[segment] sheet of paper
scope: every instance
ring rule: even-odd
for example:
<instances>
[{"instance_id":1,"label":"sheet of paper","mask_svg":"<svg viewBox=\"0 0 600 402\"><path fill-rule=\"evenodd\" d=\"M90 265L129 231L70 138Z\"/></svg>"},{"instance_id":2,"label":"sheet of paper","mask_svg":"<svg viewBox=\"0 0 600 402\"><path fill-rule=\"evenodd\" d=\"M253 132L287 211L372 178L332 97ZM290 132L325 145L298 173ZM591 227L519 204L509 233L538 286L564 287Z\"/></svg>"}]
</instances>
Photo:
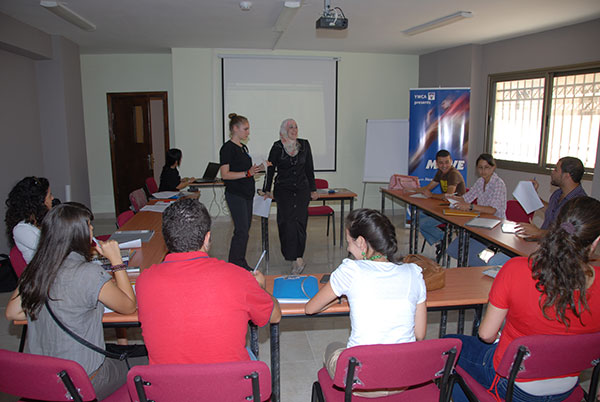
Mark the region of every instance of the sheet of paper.
<instances>
[{"instance_id":1,"label":"sheet of paper","mask_svg":"<svg viewBox=\"0 0 600 402\"><path fill-rule=\"evenodd\" d=\"M141 239L135 239L137 240L128 241L123 243L119 243L119 247L120 249L139 248L142 246L142 242Z\"/></svg>"},{"instance_id":2,"label":"sheet of paper","mask_svg":"<svg viewBox=\"0 0 600 402\"><path fill-rule=\"evenodd\" d=\"M253 214L261 217L268 218L271 204L273 199L269 198L264 199L263 196L255 195L253 202Z\"/></svg>"},{"instance_id":3,"label":"sheet of paper","mask_svg":"<svg viewBox=\"0 0 600 402\"><path fill-rule=\"evenodd\" d=\"M513 192L513 195L523 208L527 214L528 214L541 208L544 206L537 193L531 181L520 181Z\"/></svg>"},{"instance_id":4,"label":"sheet of paper","mask_svg":"<svg viewBox=\"0 0 600 402\"><path fill-rule=\"evenodd\" d=\"M172 197L176 197L180 195L180 192L178 191L164 191L162 192L157 192L152 194L153 197L157 199L168 199Z\"/></svg>"},{"instance_id":5,"label":"sheet of paper","mask_svg":"<svg viewBox=\"0 0 600 402\"><path fill-rule=\"evenodd\" d=\"M151 212L156 212L163 213L170 204L171 203L157 202L156 204L150 205L148 204L141 208L140 211Z\"/></svg>"},{"instance_id":6,"label":"sheet of paper","mask_svg":"<svg viewBox=\"0 0 600 402\"><path fill-rule=\"evenodd\" d=\"M267 169L267 165L266 163L267 159L264 154L256 153L252 153L250 154L252 161L252 163L256 165L263 165L263 168L261 168L265 170Z\"/></svg>"},{"instance_id":7,"label":"sheet of paper","mask_svg":"<svg viewBox=\"0 0 600 402\"><path fill-rule=\"evenodd\" d=\"M416 193L412 195L409 196L412 198L417 198L426 199L428 198L424 195L420 193Z\"/></svg>"}]
</instances>

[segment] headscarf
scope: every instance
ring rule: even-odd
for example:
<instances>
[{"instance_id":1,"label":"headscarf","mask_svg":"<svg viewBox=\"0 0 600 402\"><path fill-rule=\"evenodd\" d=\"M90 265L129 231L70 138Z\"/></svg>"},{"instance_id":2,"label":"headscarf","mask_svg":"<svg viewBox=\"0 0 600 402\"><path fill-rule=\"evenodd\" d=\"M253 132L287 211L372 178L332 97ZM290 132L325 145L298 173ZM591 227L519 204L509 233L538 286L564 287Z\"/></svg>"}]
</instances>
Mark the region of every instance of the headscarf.
<instances>
[{"instance_id":1,"label":"headscarf","mask_svg":"<svg viewBox=\"0 0 600 402\"><path fill-rule=\"evenodd\" d=\"M297 140L293 140L289 138L288 133L288 126L291 122L295 122L293 119L289 118L283 121L280 128L280 139L284 147L285 151L289 156L293 157L297 155L300 149L300 145Z\"/></svg>"}]
</instances>

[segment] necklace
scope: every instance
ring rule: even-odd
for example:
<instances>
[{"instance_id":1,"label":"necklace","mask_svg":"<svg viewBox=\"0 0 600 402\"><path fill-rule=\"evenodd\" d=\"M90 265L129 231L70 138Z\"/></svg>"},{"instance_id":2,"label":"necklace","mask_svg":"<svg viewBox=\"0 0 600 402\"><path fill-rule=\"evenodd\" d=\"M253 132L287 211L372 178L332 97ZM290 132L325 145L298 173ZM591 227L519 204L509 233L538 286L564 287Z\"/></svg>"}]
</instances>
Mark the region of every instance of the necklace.
<instances>
[{"instance_id":1,"label":"necklace","mask_svg":"<svg viewBox=\"0 0 600 402\"><path fill-rule=\"evenodd\" d=\"M366 252L362 252L361 254L363 258L363 260L367 260L371 261L383 258L385 256L377 254L370 257L366 257Z\"/></svg>"}]
</instances>

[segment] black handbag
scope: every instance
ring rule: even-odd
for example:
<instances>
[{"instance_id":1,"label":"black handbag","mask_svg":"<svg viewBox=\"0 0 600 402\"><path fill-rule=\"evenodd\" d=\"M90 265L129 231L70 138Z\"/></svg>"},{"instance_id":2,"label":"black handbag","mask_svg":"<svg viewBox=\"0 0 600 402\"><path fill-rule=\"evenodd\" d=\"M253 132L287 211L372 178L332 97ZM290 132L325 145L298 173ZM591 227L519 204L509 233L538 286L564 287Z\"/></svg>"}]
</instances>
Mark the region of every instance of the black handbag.
<instances>
[{"instance_id":1,"label":"black handbag","mask_svg":"<svg viewBox=\"0 0 600 402\"><path fill-rule=\"evenodd\" d=\"M127 364L128 370L130 367L128 359L131 357L147 356L147 350L145 345L126 345L106 344L106 349L103 349L89 342L73 332L61 322L50 308L48 303L46 300L45 305L50 315L58 326L66 333L79 343L88 348L109 358L116 359L123 361Z\"/></svg>"}]
</instances>

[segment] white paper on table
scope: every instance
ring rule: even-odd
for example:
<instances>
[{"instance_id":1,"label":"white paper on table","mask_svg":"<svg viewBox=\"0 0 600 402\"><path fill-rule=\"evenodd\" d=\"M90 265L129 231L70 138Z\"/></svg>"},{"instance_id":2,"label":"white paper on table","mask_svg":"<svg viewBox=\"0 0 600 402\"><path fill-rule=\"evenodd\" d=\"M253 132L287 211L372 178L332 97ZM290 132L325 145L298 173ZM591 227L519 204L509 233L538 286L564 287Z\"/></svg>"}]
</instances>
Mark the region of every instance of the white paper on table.
<instances>
[{"instance_id":1,"label":"white paper on table","mask_svg":"<svg viewBox=\"0 0 600 402\"><path fill-rule=\"evenodd\" d=\"M544 207L544 206L537 193L531 181L520 181L513 192L513 195L523 208L527 214Z\"/></svg>"},{"instance_id":2,"label":"white paper on table","mask_svg":"<svg viewBox=\"0 0 600 402\"><path fill-rule=\"evenodd\" d=\"M452 198L449 198L447 199L450 204L451 207L455 207L456 203L457 205L459 201L456 200Z\"/></svg>"},{"instance_id":3,"label":"white paper on table","mask_svg":"<svg viewBox=\"0 0 600 402\"><path fill-rule=\"evenodd\" d=\"M255 195L253 202L253 214L261 217L268 218L271 204L273 199L269 198L264 199L263 196Z\"/></svg>"},{"instance_id":4,"label":"white paper on table","mask_svg":"<svg viewBox=\"0 0 600 402\"><path fill-rule=\"evenodd\" d=\"M416 193L412 195L409 196L412 198L417 198L425 199L429 198L424 195L420 193Z\"/></svg>"},{"instance_id":5,"label":"white paper on table","mask_svg":"<svg viewBox=\"0 0 600 402\"><path fill-rule=\"evenodd\" d=\"M159 203L161 202L151 205L148 204L141 208L140 211L151 212L156 212L163 213L170 204L171 203Z\"/></svg>"},{"instance_id":6,"label":"white paper on table","mask_svg":"<svg viewBox=\"0 0 600 402\"><path fill-rule=\"evenodd\" d=\"M135 239L137 240L132 240L127 242L121 243L119 243L119 248L122 249L135 248L139 248L142 246L142 242L141 239Z\"/></svg>"},{"instance_id":7,"label":"white paper on table","mask_svg":"<svg viewBox=\"0 0 600 402\"><path fill-rule=\"evenodd\" d=\"M175 197L180 195L180 192L178 191L164 191L162 192L157 192L152 194L153 197L157 199L168 199L172 197Z\"/></svg>"}]
</instances>

